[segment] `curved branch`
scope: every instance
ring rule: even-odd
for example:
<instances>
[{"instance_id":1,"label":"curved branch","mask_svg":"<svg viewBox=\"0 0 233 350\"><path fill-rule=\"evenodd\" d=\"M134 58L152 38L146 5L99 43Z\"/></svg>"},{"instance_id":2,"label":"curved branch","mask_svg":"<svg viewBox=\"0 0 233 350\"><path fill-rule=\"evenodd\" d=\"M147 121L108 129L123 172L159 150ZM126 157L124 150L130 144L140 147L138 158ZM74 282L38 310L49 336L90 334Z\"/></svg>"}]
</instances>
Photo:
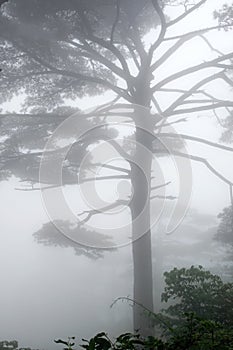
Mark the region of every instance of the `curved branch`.
<instances>
[{"instance_id":1,"label":"curved branch","mask_svg":"<svg viewBox=\"0 0 233 350\"><path fill-rule=\"evenodd\" d=\"M198 92L198 89L204 85L217 79L222 78L222 72L220 72L220 73L212 75L208 77L201 80L188 90L184 91L182 95L175 101L164 111L164 115L169 115L169 113L171 114L174 110L174 109L183 103L183 101L189 97L194 93Z\"/></svg>"},{"instance_id":2,"label":"curved branch","mask_svg":"<svg viewBox=\"0 0 233 350\"><path fill-rule=\"evenodd\" d=\"M81 178L79 182L74 182L74 184L80 184L88 182L96 181L111 180L125 179L129 179L130 178L129 175L117 175L109 176L111 175L106 175L106 176L87 178Z\"/></svg>"},{"instance_id":3,"label":"curved branch","mask_svg":"<svg viewBox=\"0 0 233 350\"><path fill-rule=\"evenodd\" d=\"M102 64L111 71L123 79L127 81L127 79L130 80L134 78L126 75L126 72L111 61L102 55L94 49L84 40L83 41L83 45L81 45L73 41L68 41L66 42L78 48L86 51L88 53L82 52L84 53L80 53L80 56L90 58Z\"/></svg>"},{"instance_id":4,"label":"curved branch","mask_svg":"<svg viewBox=\"0 0 233 350\"><path fill-rule=\"evenodd\" d=\"M64 69L59 69L53 66L48 62L39 57L16 42L12 40L12 43L20 50L25 53L31 58L38 63L50 70L52 72L49 74L54 74L71 77L72 78L76 78L84 82L87 82L99 84L104 86L110 89L119 95L127 100L127 101L132 102L132 99L130 95L128 95L127 90L126 90L114 85L105 79L99 78L98 77L86 76L80 73L75 72L66 70Z\"/></svg>"},{"instance_id":5,"label":"curved branch","mask_svg":"<svg viewBox=\"0 0 233 350\"><path fill-rule=\"evenodd\" d=\"M196 5L193 6L188 10L184 12L184 13L173 20L172 20L169 22L167 24L168 27L172 26L180 21L186 17L191 13L193 12L206 2L208 0L203 0L199 1Z\"/></svg>"},{"instance_id":6,"label":"curved branch","mask_svg":"<svg viewBox=\"0 0 233 350\"><path fill-rule=\"evenodd\" d=\"M165 183L160 185L154 186L151 187L151 192L153 190L157 190L158 189L166 186L170 184L172 182L170 181L169 181Z\"/></svg>"},{"instance_id":7,"label":"curved branch","mask_svg":"<svg viewBox=\"0 0 233 350\"><path fill-rule=\"evenodd\" d=\"M209 41L203 34L199 34L200 37L207 45L213 52L215 52L221 56L222 55L224 55L224 53L213 47L213 46Z\"/></svg>"},{"instance_id":8,"label":"curved branch","mask_svg":"<svg viewBox=\"0 0 233 350\"><path fill-rule=\"evenodd\" d=\"M113 209L123 205L128 206L128 204L129 204L127 200L118 200L106 206L99 209L87 210L86 210L79 214L76 215L80 216L86 214L88 215L83 219L80 219L81 222L79 223L83 224L90 220L94 215L97 215L102 213L106 211L107 210Z\"/></svg>"},{"instance_id":9,"label":"curved branch","mask_svg":"<svg viewBox=\"0 0 233 350\"><path fill-rule=\"evenodd\" d=\"M116 140L110 139L105 140L110 143L121 156L123 159L129 162L132 160L132 157L124 151L124 149L118 144Z\"/></svg>"},{"instance_id":10,"label":"curved branch","mask_svg":"<svg viewBox=\"0 0 233 350\"><path fill-rule=\"evenodd\" d=\"M198 35L202 33L204 33L213 30L217 30L227 28L232 26L231 24L227 24L225 25L221 25L213 26L205 28L192 31L188 32L184 34L174 36L170 37L164 38L164 41L167 41L174 40L182 38L186 36L193 35L193 34Z\"/></svg>"},{"instance_id":11,"label":"curved branch","mask_svg":"<svg viewBox=\"0 0 233 350\"><path fill-rule=\"evenodd\" d=\"M130 170L120 167L109 164L95 163L96 164L92 164L90 165L97 166L109 169L115 170L120 172L124 172L125 173L130 174Z\"/></svg>"},{"instance_id":12,"label":"curved branch","mask_svg":"<svg viewBox=\"0 0 233 350\"><path fill-rule=\"evenodd\" d=\"M134 51L134 49L127 40L127 38L122 38L123 42L124 41L127 48L129 52L130 53L136 67L137 67L138 71L140 70L140 64L138 60L137 56Z\"/></svg>"},{"instance_id":13,"label":"curved branch","mask_svg":"<svg viewBox=\"0 0 233 350\"><path fill-rule=\"evenodd\" d=\"M147 54L146 52L143 44L140 37L140 33L137 27L134 25L132 29L130 31L130 37L133 42L135 46L135 48L140 58L141 64L142 66L144 62L145 62L147 58Z\"/></svg>"},{"instance_id":14,"label":"curved branch","mask_svg":"<svg viewBox=\"0 0 233 350\"><path fill-rule=\"evenodd\" d=\"M166 78L161 81L152 87L152 92L154 92L158 90L163 86L175 80L183 77L188 75L192 73L198 72L203 69L208 68L215 67L218 62L225 61L225 60L233 58L233 52L232 52L228 54L223 55L225 56L218 57L214 59L185 69L173 74Z\"/></svg>"},{"instance_id":15,"label":"curved branch","mask_svg":"<svg viewBox=\"0 0 233 350\"><path fill-rule=\"evenodd\" d=\"M176 110L172 111L168 113L164 113L165 118L166 117L169 117L182 114L187 114L191 113L200 112L207 110L211 110L228 106L229 107L233 107L233 102L231 101L221 101L221 102L210 104L212 105L208 105L191 108Z\"/></svg>"},{"instance_id":16,"label":"curved branch","mask_svg":"<svg viewBox=\"0 0 233 350\"><path fill-rule=\"evenodd\" d=\"M158 37L156 41L152 45L149 50L149 60L151 60L154 52L159 45L160 45L164 38L166 33L167 27L166 20L163 12L157 0L151 0L153 6L155 10L159 17L161 26L160 32Z\"/></svg>"},{"instance_id":17,"label":"curved branch","mask_svg":"<svg viewBox=\"0 0 233 350\"><path fill-rule=\"evenodd\" d=\"M180 138L184 139L201 143L217 148L224 150L233 152L233 148L228 146L222 145L221 144L210 141L197 137L191 135L170 133L161 133L157 136L162 137Z\"/></svg>"},{"instance_id":18,"label":"curved branch","mask_svg":"<svg viewBox=\"0 0 233 350\"><path fill-rule=\"evenodd\" d=\"M85 10L80 6L80 16L85 28L86 28L86 35L88 39L89 40L110 51L119 61L120 62L123 69L128 76L131 76L128 66L127 62L124 57L118 49L109 41L107 41L94 35L90 24L85 14Z\"/></svg>"},{"instance_id":19,"label":"curved branch","mask_svg":"<svg viewBox=\"0 0 233 350\"><path fill-rule=\"evenodd\" d=\"M181 157L190 159L201 163L205 165L214 175L220 179L225 183L231 186L233 186L233 182L229 180L219 172L204 158L197 156L184 153L178 151L172 150L171 154ZM156 150L156 153L160 153L167 154L169 153L162 149L160 150Z\"/></svg>"}]
</instances>

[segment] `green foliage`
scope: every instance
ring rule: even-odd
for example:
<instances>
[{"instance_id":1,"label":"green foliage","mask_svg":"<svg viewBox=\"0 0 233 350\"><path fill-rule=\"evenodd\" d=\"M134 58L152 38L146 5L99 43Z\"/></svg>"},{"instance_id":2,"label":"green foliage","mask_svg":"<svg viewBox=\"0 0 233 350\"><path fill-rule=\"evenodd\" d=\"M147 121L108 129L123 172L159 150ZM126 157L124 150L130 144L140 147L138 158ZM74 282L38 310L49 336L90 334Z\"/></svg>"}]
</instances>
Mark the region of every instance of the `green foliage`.
<instances>
[{"instance_id":1,"label":"green foliage","mask_svg":"<svg viewBox=\"0 0 233 350\"><path fill-rule=\"evenodd\" d=\"M106 333L103 332L98 334L89 340L83 340L86 343L79 346L84 349L89 350L146 350L233 350L233 329L225 328L220 324L213 321L201 319L194 315L194 313L185 314L185 323L181 326L177 327L166 339L162 339L152 336L145 338L141 337L139 334L125 333L116 338L114 342L110 340ZM67 345L63 350L73 350L75 345L73 341L74 336L66 341L59 340L54 342L59 343Z\"/></svg>"},{"instance_id":2,"label":"green foliage","mask_svg":"<svg viewBox=\"0 0 233 350\"><path fill-rule=\"evenodd\" d=\"M15 340L11 341L0 341L0 350L4 350L9 349L13 350L17 348L18 348L18 342Z\"/></svg>"},{"instance_id":3,"label":"green foliage","mask_svg":"<svg viewBox=\"0 0 233 350\"><path fill-rule=\"evenodd\" d=\"M233 283L224 283L219 276L212 274L208 271L205 271L202 266L196 267L192 266L188 269L184 268L180 269L175 268L169 272L164 272L166 286L162 295L162 301L166 302L171 301L175 301L175 303L167 307L169 308L162 310L173 322L182 320L184 314L193 312L200 318L216 322L219 322L224 325L233 326Z\"/></svg>"},{"instance_id":4,"label":"green foliage","mask_svg":"<svg viewBox=\"0 0 233 350\"><path fill-rule=\"evenodd\" d=\"M166 286L161 299L166 302L172 300L177 303L170 306L159 314L150 313L150 315L165 332L159 337L150 336L145 338L139 334L125 333L120 335L113 342L104 331L98 334L89 340L83 339L84 343L80 347L89 350L140 350L144 349L153 350L233 350L233 283L224 283L219 276L213 274L209 271L204 270L202 266L192 266L188 269L184 268L179 269L175 268L173 270L164 273ZM68 342L60 340L55 342L67 345L66 350L72 350L74 345L73 336ZM124 298L128 301L133 301L129 298Z\"/></svg>"},{"instance_id":5,"label":"green foliage","mask_svg":"<svg viewBox=\"0 0 233 350\"><path fill-rule=\"evenodd\" d=\"M72 350L74 345L75 345L74 341L75 337L68 337L68 340L66 341L60 339L56 340L53 341L58 344L63 344L67 346L63 349L66 350Z\"/></svg>"},{"instance_id":6,"label":"green foliage","mask_svg":"<svg viewBox=\"0 0 233 350\"><path fill-rule=\"evenodd\" d=\"M87 350L110 350L108 349L117 350L127 350L144 349L165 350L165 343L160 339L150 336L145 339L138 334L126 333L121 334L120 336L116 338L114 342L111 340L105 332L101 332L94 337L89 340L82 339L85 344L79 345L83 348ZM54 342L64 344L68 347L63 350L71 350L75 344L70 342L70 339L74 339L73 337L68 339L68 341L58 340ZM70 348L70 344L72 344Z\"/></svg>"},{"instance_id":7,"label":"green foliage","mask_svg":"<svg viewBox=\"0 0 233 350\"><path fill-rule=\"evenodd\" d=\"M185 322L179 326L175 328L174 334L169 338L168 345L168 350L188 350L186 349L195 350L219 349L223 350L232 349L233 343L232 337L233 333L233 330L225 327L219 323L210 320L202 319L198 317L193 313L188 313L183 315L185 318Z\"/></svg>"}]
</instances>

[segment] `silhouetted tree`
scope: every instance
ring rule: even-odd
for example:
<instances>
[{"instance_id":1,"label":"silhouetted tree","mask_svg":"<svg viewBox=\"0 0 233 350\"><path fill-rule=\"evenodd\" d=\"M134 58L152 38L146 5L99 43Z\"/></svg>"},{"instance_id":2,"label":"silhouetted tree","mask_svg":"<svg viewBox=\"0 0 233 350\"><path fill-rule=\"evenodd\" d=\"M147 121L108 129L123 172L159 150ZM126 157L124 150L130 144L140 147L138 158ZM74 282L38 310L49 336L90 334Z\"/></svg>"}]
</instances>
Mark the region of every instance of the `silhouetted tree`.
<instances>
[{"instance_id":1,"label":"silhouetted tree","mask_svg":"<svg viewBox=\"0 0 233 350\"><path fill-rule=\"evenodd\" d=\"M221 80L232 86L232 81L227 74L227 70L231 68L229 60L233 58L233 52L221 55L211 44L204 35L210 31L222 28L230 28L233 23L225 23L210 27L205 27L189 32L172 35L170 29L198 9L207 0L202 0L195 3L188 1L125 0L109 1L96 0L74 1L52 0L48 1L36 0L11 0L1 13L0 24L0 51L1 65L4 69L0 76L1 102L8 100L17 93L26 92L24 111L32 113L20 115L1 115L1 119L6 147L1 148L1 160L3 177L15 174L23 179L26 184L38 182L36 173L43 151L44 143L55 128L66 116L61 117L52 111L63 103L65 98L74 98L100 94L110 89L116 96L127 102L141 107L141 114L136 110L128 116L135 125L134 139L137 147L127 153L114 139L110 142L128 164L128 169L115 168L119 175L114 173L113 177L129 179L134 189L132 200L128 203L132 221L134 277L134 298L149 309L153 309L152 267L150 219L150 202L149 197L152 189L159 189L151 184L151 176L153 153L160 155L167 155L168 151L157 142L157 138L174 141L178 136L174 133L166 133L164 127L169 124L186 121L189 115L205 111L215 111L220 108L233 108L233 102L212 95L204 90L209 83ZM174 65L174 72L161 79L156 72L187 43L198 37L204 41L217 55L213 58L195 65L178 70ZM74 144L78 149L75 167L70 160L66 169L65 183L74 184L74 175L79 169L79 160L87 150L89 145L108 138L109 131L107 128L91 139L87 137ZM219 178L231 187L233 183L221 174L204 158L192 154L187 155L175 146L172 151L174 155L191 159L202 163ZM134 312L134 327L145 333L149 331L147 322L136 306ZM194 73L200 73L195 84L191 82L186 89L180 89L171 84ZM164 12L168 4L183 5L182 12L176 18L168 19ZM218 144L189 135L181 135L183 139L209 145L230 151L230 147ZM144 41L145 34L157 26L157 35L148 49ZM167 94L172 102L163 109L156 98L160 93ZM98 125L99 119L82 118L83 123ZM44 106L47 113L37 114L31 109ZM209 68L216 68L209 75L203 78L201 73ZM148 108L153 105L156 112L152 118ZM95 210L88 213L88 219L97 214ZM146 158L138 144L148 151ZM143 232L147 226L146 233L139 239L138 232ZM111 107L103 117L108 119ZM122 205L123 201L116 201L115 206ZM136 224L136 218L141 214L141 220ZM153 135L146 133L145 129L151 130ZM142 170L134 164L140 164ZM58 185L52 183L48 181L48 185ZM142 109L149 112L142 114ZM175 118L185 115L179 119Z\"/></svg>"},{"instance_id":2,"label":"silhouetted tree","mask_svg":"<svg viewBox=\"0 0 233 350\"><path fill-rule=\"evenodd\" d=\"M220 221L215 239L229 245L233 247L233 207L231 206L224 208L222 212L218 215L218 217L220 220Z\"/></svg>"}]
</instances>

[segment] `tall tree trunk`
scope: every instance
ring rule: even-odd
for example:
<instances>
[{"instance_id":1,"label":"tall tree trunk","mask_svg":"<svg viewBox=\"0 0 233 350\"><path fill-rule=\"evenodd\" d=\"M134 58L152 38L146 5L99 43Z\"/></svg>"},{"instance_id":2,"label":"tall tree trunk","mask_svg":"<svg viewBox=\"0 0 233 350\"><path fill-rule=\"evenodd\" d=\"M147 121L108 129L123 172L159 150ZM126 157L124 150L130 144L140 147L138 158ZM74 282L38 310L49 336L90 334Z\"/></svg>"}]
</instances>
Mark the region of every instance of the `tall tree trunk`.
<instances>
[{"instance_id":1,"label":"tall tree trunk","mask_svg":"<svg viewBox=\"0 0 233 350\"><path fill-rule=\"evenodd\" d=\"M153 131L153 125L150 114L148 109L141 107L135 107L135 121L136 127L135 138L136 144L135 149L134 160L131 166L131 179L133 190L133 195L130 207L132 219L132 230L133 244L132 248L134 271L134 300L153 312L153 285L152 262L151 241L150 218L150 202L151 180L152 154L152 142L153 138L147 130ZM135 303L133 312L134 320L134 329L139 330L142 335L146 336L152 333L150 326L150 319L143 309ZM142 107L142 102L140 94L140 104Z\"/></svg>"}]
</instances>

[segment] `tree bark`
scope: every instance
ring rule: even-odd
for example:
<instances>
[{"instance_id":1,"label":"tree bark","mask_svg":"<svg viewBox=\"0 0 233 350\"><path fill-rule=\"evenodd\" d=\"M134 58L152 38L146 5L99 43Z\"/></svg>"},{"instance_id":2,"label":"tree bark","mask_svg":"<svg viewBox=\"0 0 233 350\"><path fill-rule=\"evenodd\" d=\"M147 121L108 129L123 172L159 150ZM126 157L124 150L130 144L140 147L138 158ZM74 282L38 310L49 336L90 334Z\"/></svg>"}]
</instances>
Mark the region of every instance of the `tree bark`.
<instances>
[{"instance_id":1,"label":"tree bark","mask_svg":"<svg viewBox=\"0 0 233 350\"><path fill-rule=\"evenodd\" d=\"M153 282L152 263L151 240L150 217L150 201L151 183L152 153L152 144L153 138L148 131L152 131L153 123L148 109L142 107L142 100L140 106L135 108L135 125L136 123L135 139L136 143L134 156L131 166L131 181L133 189L133 195L130 206L132 221L132 233L133 241L132 248L134 272L134 299L136 303L139 303L149 310L153 311ZM139 330L143 336L151 335L152 331L150 324L150 319L143 308L135 304L133 310L134 330Z\"/></svg>"}]
</instances>

